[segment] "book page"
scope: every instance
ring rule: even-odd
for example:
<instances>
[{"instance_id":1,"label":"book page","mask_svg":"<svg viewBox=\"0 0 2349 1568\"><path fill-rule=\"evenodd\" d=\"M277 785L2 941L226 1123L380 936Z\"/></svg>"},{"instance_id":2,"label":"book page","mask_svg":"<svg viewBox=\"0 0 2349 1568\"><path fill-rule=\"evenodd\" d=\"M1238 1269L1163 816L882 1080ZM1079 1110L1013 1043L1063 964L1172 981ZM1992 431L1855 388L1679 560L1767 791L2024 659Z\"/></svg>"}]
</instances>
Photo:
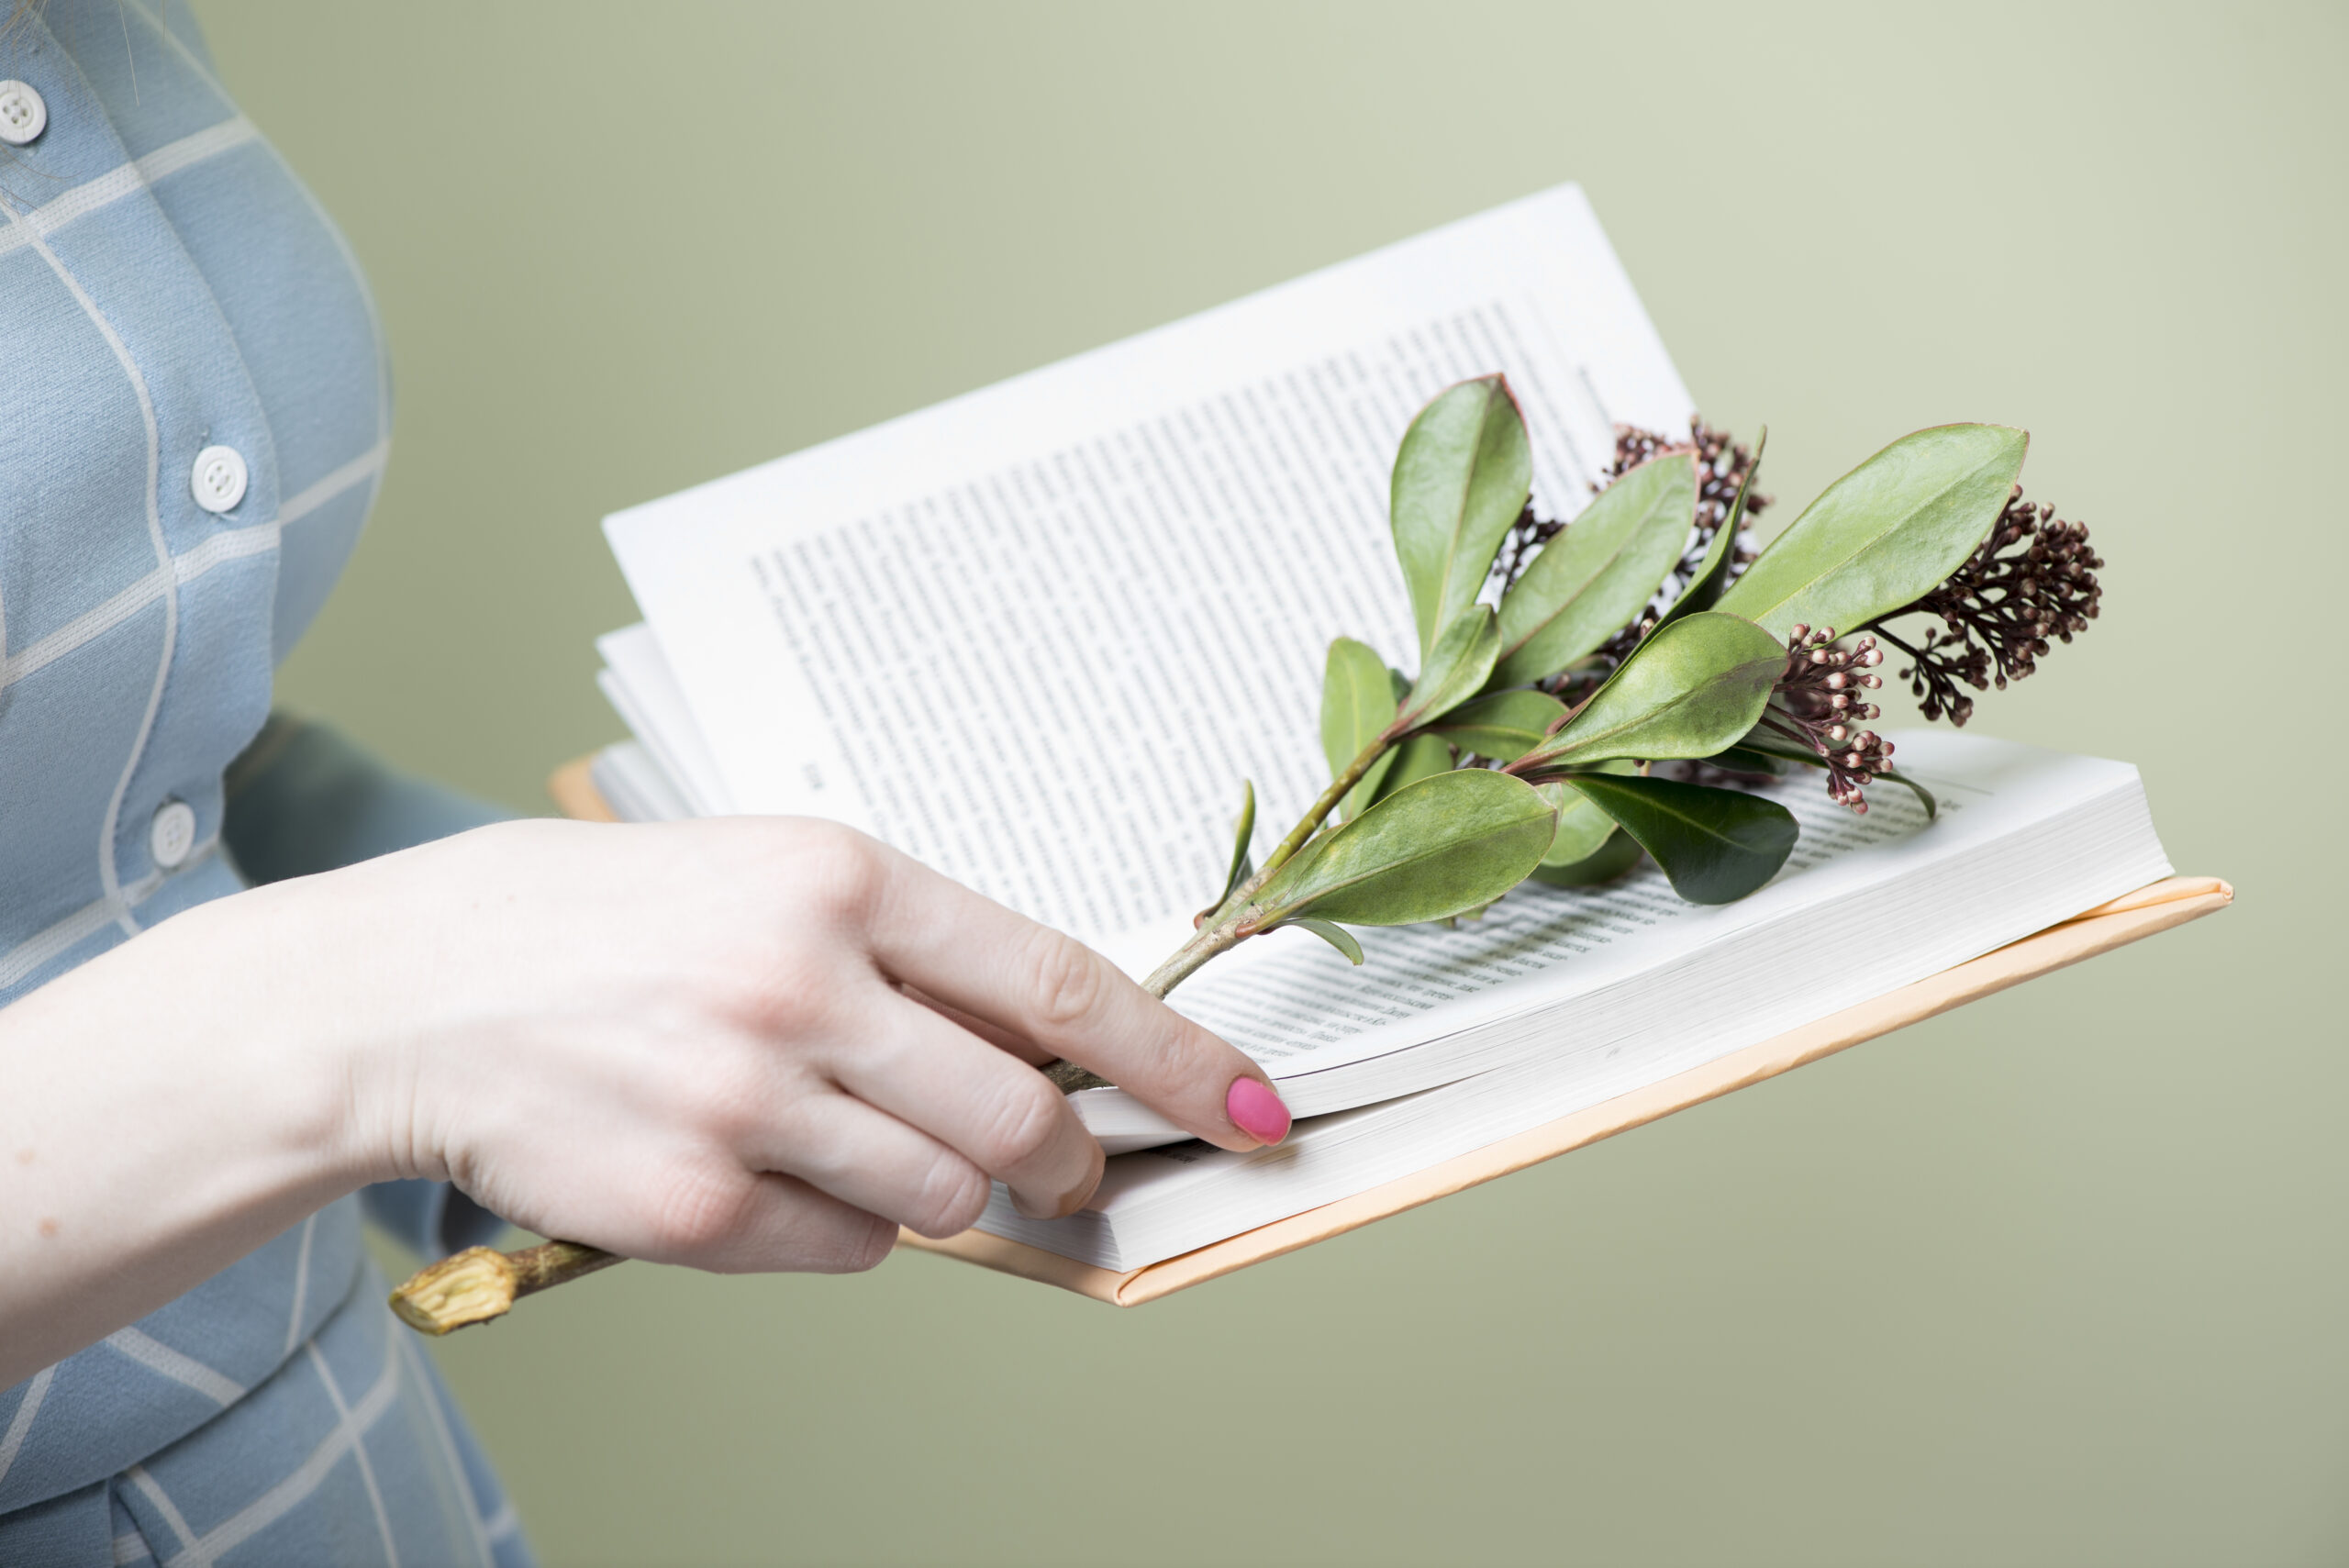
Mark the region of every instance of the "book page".
<instances>
[{"instance_id":1,"label":"book page","mask_svg":"<svg viewBox=\"0 0 2349 1568\"><path fill-rule=\"evenodd\" d=\"M1598 472L1561 429L1612 444L1603 410L1532 351L1510 302L1494 300L829 530L783 541L747 562L863 800L864 826L885 840L1046 923L1102 937L1147 926L1207 901L1223 872L1241 780L1252 778L1270 812L1310 802L1328 778L1318 740L1319 677L1330 637L1351 631L1408 668L1416 644L1407 596L1386 542L1386 469L1398 436L1431 391L1504 363L1528 403L1572 398L1571 417L1552 417L1539 456L1553 494L1586 494Z\"/></svg>"},{"instance_id":2,"label":"book page","mask_svg":"<svg viewBox=\"0 0 2349 1568\"><path fill-rule=\"evenodd\" d=\"M596 647L605 662L597 684L631 730L657 761L696 816L729 815L733 807L707 744L692 719L690 706L675 682L650 628L640 622L598 638Z\"/></svg>"},{"instance_id":3,"label":"book page","mask_svg":"<svg viewBox=\"0 0 2349 1568\"><path fill-rule=\"evenodd\" d=\"M815 812L860 826L1024 913L1084 936L1138 971L1175 943L1219 884L1242 779L1255 781L1267 845L1325 782L1317 718L1324 650L1333 636L1359 636L1408 671L1417 647L1386 527L1386 482L1396 446L1416 409L1451 382L1498 369L1511 377L1535 444L1537 502L1553 516L1578 511L1610 456L1616 421L1685 429L1690 404L1578 192L1566 187L971 396L608 520L610 538L734 800L745 810Z\"/></svg>"}]
</instances>

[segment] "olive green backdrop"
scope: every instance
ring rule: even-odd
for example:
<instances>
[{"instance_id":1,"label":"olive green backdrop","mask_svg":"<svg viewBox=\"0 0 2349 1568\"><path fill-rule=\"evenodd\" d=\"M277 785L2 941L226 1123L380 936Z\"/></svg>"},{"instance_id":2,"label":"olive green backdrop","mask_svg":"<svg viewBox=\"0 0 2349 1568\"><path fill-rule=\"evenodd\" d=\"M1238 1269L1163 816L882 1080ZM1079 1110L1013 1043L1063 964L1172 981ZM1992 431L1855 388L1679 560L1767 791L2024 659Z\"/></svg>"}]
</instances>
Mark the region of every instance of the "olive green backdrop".
<instances>
[{"instance_id":1,"label":"olive green backdrop","mask_svg":"<svg viewBox=\"0 0 2349 1568\"><path fill-rule=\"evenodd\" d=\"M2022 688L1982 702L1982 730L2140 761L2176 863L2236 880L2236 910L1507 1181L1130 1315L925 1257L860 1277L720 1280L631 1265L441 1348L548 1562L2259 1563L2349 1560L2349 1152L2343 1145L2336 639L2319 633L2342 595L2343 7L879 6L198 4L228 81L345 228L374 279L396 361L399 422L384 502L340 593L284 673L284 695L406 762L532 810L550 766L621 733L592 688L591 636L633 617L596 526L607 511L835 436L1567 178L1582 180L1708 414L1743 431L1766 419L1781 520L1840 469L1909 427L1964 417L2029 425L2031 490L2090 522L2110 563L2105 618Z\"/></svg>"}]
</instances>

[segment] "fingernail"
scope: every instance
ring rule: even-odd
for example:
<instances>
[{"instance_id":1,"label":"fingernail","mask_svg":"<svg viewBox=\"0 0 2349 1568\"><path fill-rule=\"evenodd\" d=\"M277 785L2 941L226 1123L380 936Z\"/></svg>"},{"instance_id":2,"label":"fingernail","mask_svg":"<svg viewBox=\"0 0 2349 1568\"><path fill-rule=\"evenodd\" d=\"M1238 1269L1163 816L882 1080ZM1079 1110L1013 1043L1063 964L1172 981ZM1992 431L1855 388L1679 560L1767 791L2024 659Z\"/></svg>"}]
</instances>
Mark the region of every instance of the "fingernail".
<instances>
[{"instance_id":1,"label":"fingernail","mask_svg":"<svg viewBox=\"0 0 2349 1568\"><path fill-rule=\"evenodd\" d=\"M1289 1111L1275 1093L1259 1081L1248 1076L1234 1080L1227 1095L1227 1114L1235 1126L1264 1144L1277 1144L1287 1135L1292 1120Z\"/></svg>"}]
</instances>

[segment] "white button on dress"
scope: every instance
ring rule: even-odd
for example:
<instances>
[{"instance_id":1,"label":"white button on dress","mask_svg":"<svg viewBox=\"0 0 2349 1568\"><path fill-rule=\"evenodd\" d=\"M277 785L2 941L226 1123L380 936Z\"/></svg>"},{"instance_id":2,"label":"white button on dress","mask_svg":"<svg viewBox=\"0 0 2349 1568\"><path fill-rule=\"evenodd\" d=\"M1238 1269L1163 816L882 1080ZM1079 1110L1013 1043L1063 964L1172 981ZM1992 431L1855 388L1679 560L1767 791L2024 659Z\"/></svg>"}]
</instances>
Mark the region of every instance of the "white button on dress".
<instances>
[{"instance_id":1,"label":"white button on dress","mask_svg":"<svg viewBox=\"0 0 2349 1568\"><path fill-rule=\"evenodd\" d=\"M151 821L149 845L151 856L157 866L165 870L176 869L186 861L195 844L196 819L193 807L184 802L174 800L164 803L156 812Z\"/></svg>"},{"instance_id":2,"label":"white button on dress","mask_svg":"<svg viewBox=\"0 0 2349 1568\"><path fill-rule=\"evenodd\" d=\"M0 80L0 143L21 146L30 143L41 134L47 124L48 113L44 99L33 87L18 79Z\"/></svg>"},{"instance_id":3,"label":"white button on dress","mask_svg":"<svg viewBox=\"0 0 2349 1568\"><path fill-rule=\"evenodd\" d=\"M190 479L195 504L209 513L219 514L230 510L241 501L248 488L249 473L245 461L234 448L216 444L201 450L195 460Z\"/></svg>"}]
</instances>

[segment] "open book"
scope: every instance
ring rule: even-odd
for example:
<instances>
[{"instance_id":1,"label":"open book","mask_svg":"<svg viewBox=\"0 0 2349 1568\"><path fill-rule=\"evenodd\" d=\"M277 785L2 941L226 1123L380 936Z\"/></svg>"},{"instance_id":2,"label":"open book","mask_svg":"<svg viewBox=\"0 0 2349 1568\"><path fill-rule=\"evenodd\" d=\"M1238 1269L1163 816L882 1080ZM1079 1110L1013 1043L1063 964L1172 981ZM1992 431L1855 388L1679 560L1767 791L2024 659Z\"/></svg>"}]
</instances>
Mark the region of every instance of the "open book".
<instances>
[{"instance_id":1,"label":"open book","mask_svg":"<svg viewBox=\"0 0 2349 1568\"><path fill-rule=\"evenodd\" d=\"M735 811L813 813L854 824L1029 915L1082 936L1137 975L1176 947L1220 884L1241 779L1253 779L1268 821L1286 822L1326 782L1317 728L1324 647L1341 633L1400 655L1416 639L1387 537L1386 480L1411 415L1446 384L1495 370L1508 373L1533 439L1536 497L1551 516L1578 511L1611 460L1617 423L1685 430L1693 406L1579 191L1562 187L1175 324L607 519L607 533L646 620L602 639L603 687L637 739L596 758L594 782L618 816L646 819ZM1684 905L1652 868L1596 889L1520 888L1474 922L1364 932L1362 969L1301 931L1254 940L1187 981L1171 1001L1264 1062L1301 1122L1281 1147L1235 1155L1193 1142L1115 1088L1080 1092L1076 1110L1118 1157L1091 1207L1068 1219L1027 1221L998 1200L980 1229L1107 1270L1130 1271L1345 1197L1710 1062L1960 964L2169 874L2134 768L1971 736L1898 732L1902 765L1940 797L1940 818L1888 787L1865 819L1836 807L1807 771L1774 789L1803 827L1797 851L1769 887L1728 906Z\"/></svg>"}]
</instances>

